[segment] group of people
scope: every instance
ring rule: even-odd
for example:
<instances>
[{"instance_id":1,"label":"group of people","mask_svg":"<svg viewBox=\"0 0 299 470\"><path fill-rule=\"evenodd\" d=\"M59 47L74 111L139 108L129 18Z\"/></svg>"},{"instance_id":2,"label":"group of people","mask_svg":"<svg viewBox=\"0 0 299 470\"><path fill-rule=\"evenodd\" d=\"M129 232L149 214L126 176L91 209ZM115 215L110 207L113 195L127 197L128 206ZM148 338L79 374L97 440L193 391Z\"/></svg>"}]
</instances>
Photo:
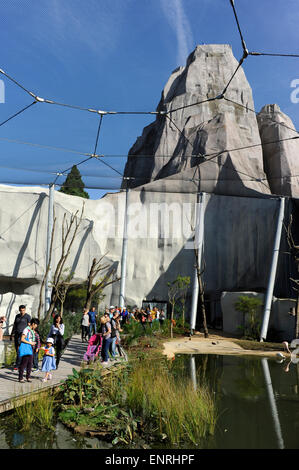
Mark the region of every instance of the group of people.
<instances>
[{"instance_id":1,"label":"group of people","mask_svg":"<svg viewBox=\"0 0 299 470\"><path fill-rule=\"evenodd\" d=\"M101 356L103 365L107 365L109 360L109 351L112 358L114 359L118 354L116 345L120 346L120 333L123 331L121 327L121 321L122 319L120 310L116 307L110 306L100 318L99 321L99 325L97 328L97 321L98 315L94 307L89 311L88 309L84 309L81 323L81 336L82 342L87 342L91 339L93 335L98 334L101 338Z\"/></svg>"},{"instance_id":2,"label":"group of people","mask_svg":"<svg viewBox=\"0 0 299 470\"><path fill-rule=\"evenodd\" d=\"M25 382L24 377L25 369L27 382L31 382L31 373L39 370L39 353L41 349L44 351L41 369L45 374L43 381L51 380L52 376L51 371L57 369L59 364L64 344L64 331L65 329L62 317L58 313L54 315L53 323L47 336L46 345L42 347L40 335L38 329L40 321L36 318L32 318L26 311L26 305L20 305L18 314L16 315L10 337L10 340L14 339L16 354L16 362L13 370L18 370L19 374L18 379L21 383ZM109 354L114 359L118 353L120 344L120 335L123 325L132 321L140 322L144 329L148 323L151 327L154 321L163 324L166 317L163 310L159 311L157 307L141 309L136 308L131 310L124 307L110 306L99 319L95 307L88 309L84 309L81 324L81 330L82 342L88 342L93 335L100 334L102 342L101 353L103 366L108 364Z\"/></svg>"},{"instance_id":3,"label":"group of people","mask_svg":"<svg viewBox=\"0 0 299 470\"><path fill-rule=\"evenodd\" d=\"M25 383L24 374L26 369L26 381L31 383L31 375L32 371L39 371L39 351L43 350L44 353L42 362L41 371L45 372L44 382L52 379L51 371L57 369L64 345L64 326L62 318L59 314L55 315L47 338L45 347L41 345L41 338L38 329L40 321L36 318L32 318L26 311L26 305L20 305L18 314L16 315L11 333L10 340L14 338L14 342L16 351L16 362L13 370L18 370L18 379L20 383Z\"/></svg>"},{"instance_id":4,"label":"group of people","mask_svg":"<svg viewBox=\"0 0 299 470\"><path fill-rule=\"evenodd\" d=\"M94 334L101 336L101 359L103 365L107 365L109 360L109 352L112 360L118 355L117 350L117 346L120 346L120 334L124 325L132 321L139 322L145 330L147 323L151 328L154 322L158 322L162 326L166 318L164 310L159 311L157 307L141 309L135 308L131 310L125 307L121 308L116 306L111 306L105 309L105 312L99 319L95 307L90 310L86 308L83 312L81 323L81 338L82 342L89 342Z\"/></svg>"},{"instance_id":5,"label":"group of people","mask_svg":"<svg viewBox=\"0 0 299 470\"><path fill-rule=\"evenodd\" d=\"M161 312L157 307L152 308L151 310L148 306L147 308L136 309L133 311L135 320L139 321L145 330L147 323L151 328L154 322L158 322L161 326L163 325L166 318L165 312L162 308Z\"/></svg>"}]
</instances>

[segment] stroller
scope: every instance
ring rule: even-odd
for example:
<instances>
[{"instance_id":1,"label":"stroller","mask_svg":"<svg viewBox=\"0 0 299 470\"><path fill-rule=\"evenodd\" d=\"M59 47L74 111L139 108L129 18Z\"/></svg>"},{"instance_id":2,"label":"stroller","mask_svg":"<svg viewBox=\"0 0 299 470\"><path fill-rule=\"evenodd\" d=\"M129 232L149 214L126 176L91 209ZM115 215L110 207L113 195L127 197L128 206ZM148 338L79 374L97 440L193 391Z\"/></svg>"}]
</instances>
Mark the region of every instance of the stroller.
<instances>
[{"instance_id":1,"label":"stroller","mask_svg":"<svg viewBox=\"0 0 299 470\"><path fill-rule=\"evenodd\" d=\"M101 351L102 345L103 340L101 334L97 333L93 335L92 335L90 339L89 338L88 346L87 350L84 355L83 360L87 362L88 363L94 362L99 355Z\"/></svg>"}]
</instances>

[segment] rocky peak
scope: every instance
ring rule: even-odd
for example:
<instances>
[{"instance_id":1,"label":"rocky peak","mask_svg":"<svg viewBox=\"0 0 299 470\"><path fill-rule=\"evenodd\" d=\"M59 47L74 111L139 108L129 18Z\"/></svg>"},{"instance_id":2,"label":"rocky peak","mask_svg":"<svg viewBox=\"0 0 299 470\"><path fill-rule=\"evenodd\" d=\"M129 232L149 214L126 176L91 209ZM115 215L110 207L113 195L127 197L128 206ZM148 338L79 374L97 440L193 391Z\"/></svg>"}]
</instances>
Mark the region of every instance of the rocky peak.
<instances>
[{"instance_id":1,"label":"rocky peak","mask_svg":"<svg viewBox=\"0 0 299 470\"><path fill-rule=\"evenodd\" d=\"M265 193L270 193L263 169L263 158L259 133L254 107L251 89L241 66L231 82L224 97L242 105L242 107L224 99L208 100L221 95L236 69L238 64L229 45L198 45L187 59L186 66L176 69L171 75L163 90L157 111L168 111L167 115L158 115L155 121L144 129L142 134L131 148L125 170L125 176L136 177L131 187L140 186L155 180L168 177L172 175L183 176L182 172L200 164L200 181L202 191L206 185L204 180L209 181L208 186L210 190L217 187L219 179L225 179L227 184L221 184L221 190L230 195L230 182L238 181L241 185ZM200 155L214 155L213 162L207 163ZM233 149L257 144L257 146L244 150L234 151Z\"/></svg>"},{"instance_id":2,"label":"rocky peak","mask_svg":"<svg viewBox=\"0 0 299 470\"><path fill-rule=\"evenodd\" d=\"M276 104L267 104L261 110L257 117L263 149L264 166L272 193L278 195L282 195L299 198L299 139L294 140L291 138L299 136L291 119L281 111L280 107Z\"/></svg>"}]
</instances>

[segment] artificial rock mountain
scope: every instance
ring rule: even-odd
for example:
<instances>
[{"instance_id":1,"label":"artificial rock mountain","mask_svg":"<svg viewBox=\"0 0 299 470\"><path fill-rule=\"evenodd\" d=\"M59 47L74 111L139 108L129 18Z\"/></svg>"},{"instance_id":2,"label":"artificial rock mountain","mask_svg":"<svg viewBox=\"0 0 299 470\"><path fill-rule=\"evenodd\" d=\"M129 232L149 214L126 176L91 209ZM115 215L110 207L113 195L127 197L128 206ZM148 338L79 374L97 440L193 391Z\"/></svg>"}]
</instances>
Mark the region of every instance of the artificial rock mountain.
<instances>
[{"instance_id":1,"label":"artificial rock mountain","mask_svg":"<svg viewBox=\"0 0 299 470\"><path fill-rule=\"evenodd\" d=\"M280 195L294 196L299 194L297 180L291 181L292 174L298 174L299 163L298 159L299 141L285 141L283 147L278 144L267 145L267 142L295 135L292 121L274 105L268 105L263 108L257 119L254 107L251 88L241 67L236 71L238 64L229 45L199 45L189 56L185 67L180 67L173 72L163 90L160 102L157 109L158 114L155 121L146 127L130 150L124 175L135 179L123 181L123 189L128 183L131 188L149 184L152 190L186 192L198 190L216 194L246 196L276 193Z\"/></svg>"}]
</instances>

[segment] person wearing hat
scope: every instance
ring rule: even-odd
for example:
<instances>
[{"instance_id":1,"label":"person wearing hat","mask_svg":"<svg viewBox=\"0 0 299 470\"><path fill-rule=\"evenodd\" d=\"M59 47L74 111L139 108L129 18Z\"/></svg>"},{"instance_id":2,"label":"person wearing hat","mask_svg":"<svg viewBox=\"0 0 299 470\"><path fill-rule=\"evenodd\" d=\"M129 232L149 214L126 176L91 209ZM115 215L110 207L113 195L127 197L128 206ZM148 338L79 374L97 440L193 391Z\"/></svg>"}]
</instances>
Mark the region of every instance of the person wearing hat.
<instances>
[{"instance_id":1,"label":"person wearing hat","mask_svg":"<svg viewBox=\"0 0 299 470\"><path fill-rule=\"evenodd\" d=\"M110 321L113 317L114 313L116 309L116 307L112 306L110 306L109 309L109 315Z\"/></svg>"},{"instance_id":2,"label":"person wearing hat","mask_svg":"<svg viewBox=\"0 0 299 470\"><path fill-rule=\"evenodd\" d=\"M16 316L14 322L10 337L10 341L12 341L12 337L14 336L14 340L15 348L17 355L16 359L16 363L14 367L14 370L16 370L20 367L21 359L19 355L19 349L23 332L30 322L31 318L31 316L30 315L26 313L26 306L24 305L20 305L19 308L19 312Z\"/></svg>"},{"instance_id":3,"label":"person wearing hat","mask_svg":"<svg viewBox=\"0 0 299 470\"><path fill-rule=\"evenodd\" d=\"M44 350L44 354L42 364L42 371L46 373L43 382L47 382L47 381L52 379L52 374L50 373L51 371L56 369L55 349L54 348L53 343L54 345L54 339L50 337L46 339L46 346L42 348Z\"/></svg>"}]
</instances>

